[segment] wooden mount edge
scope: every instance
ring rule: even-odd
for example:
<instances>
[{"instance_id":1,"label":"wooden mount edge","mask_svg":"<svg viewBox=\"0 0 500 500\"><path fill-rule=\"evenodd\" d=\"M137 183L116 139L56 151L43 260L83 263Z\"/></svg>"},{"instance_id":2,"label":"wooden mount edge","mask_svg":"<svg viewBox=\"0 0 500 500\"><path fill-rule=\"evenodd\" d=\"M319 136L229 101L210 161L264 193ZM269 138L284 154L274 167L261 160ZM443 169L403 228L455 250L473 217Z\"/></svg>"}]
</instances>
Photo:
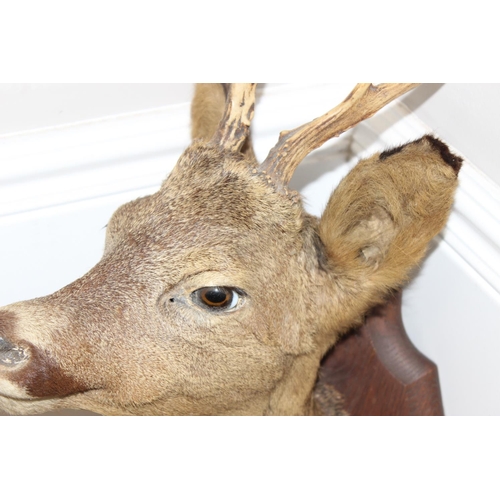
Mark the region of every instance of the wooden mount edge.
<instances>
[{"instance_id":1,"label":"wooden mount edge","mask_svg":"<svg viewBox=\"0 0 500 500\"><path fill-rule=\"evenodd\" d=\"M347 334L338 343L323 359L319 375L319 385L324 384L332 385L344 398L344 411L353 416L370 415L419 416L444 415L437 366L420 352L411 342L404 328L401 315L401 291L383 306L379 306L370 313L362 327Z\"/></svg>"}]
</instances>

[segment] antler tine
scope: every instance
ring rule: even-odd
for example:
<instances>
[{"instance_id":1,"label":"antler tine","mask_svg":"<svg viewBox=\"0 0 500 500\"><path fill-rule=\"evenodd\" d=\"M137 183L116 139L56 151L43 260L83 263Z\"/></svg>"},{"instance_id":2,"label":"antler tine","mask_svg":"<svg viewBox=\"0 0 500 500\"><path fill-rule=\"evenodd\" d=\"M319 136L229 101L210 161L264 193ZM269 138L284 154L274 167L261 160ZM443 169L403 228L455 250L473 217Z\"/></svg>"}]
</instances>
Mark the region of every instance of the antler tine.
<instances>
[{"instance_id":1,"label":"antler tine","mask_svg":"<svg viewBox=\"0 0 500 500\"><path fill-rule=\"evenodd\" d=\"M417 84L381 84L377 86L369 84L358 84L343 102L326 114L310 122L291 131L285 131L281 133L278 143L273 147L265 160L259 167L259 171L269 177L280 190L288 184L296 168L309 153L323 144L328 140L341 134L374 114L388 103L419 85Z\"/></svg>"},{"instance_id":2,"label":"antler tine","mask_svg":"<svg viewBox=\"0 0 500 500\"><path fill-rule=\"evenodd\" d=\"M254 111L256 83L235 83L224 86L227 96L224 114L220 122L217 130L211 142L220 145L225 149L234 152L239 152L249 134L249 130Z\"/></svg>"}]
</instances>

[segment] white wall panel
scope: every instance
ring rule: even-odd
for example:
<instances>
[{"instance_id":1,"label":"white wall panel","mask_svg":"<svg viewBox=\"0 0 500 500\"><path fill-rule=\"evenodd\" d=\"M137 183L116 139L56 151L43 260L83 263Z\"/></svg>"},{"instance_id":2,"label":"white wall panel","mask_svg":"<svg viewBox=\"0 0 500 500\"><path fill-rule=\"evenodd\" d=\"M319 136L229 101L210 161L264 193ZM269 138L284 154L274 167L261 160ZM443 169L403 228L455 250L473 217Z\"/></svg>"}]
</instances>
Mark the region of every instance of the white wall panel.
<instances>
[{"instance_id":1,"label":"white wall panel","mask_svg":"<svg viewBox=\"0 0 500 500\"><path fill-rule=\"evenodd\" d=\"M0 134L16 133L39 128L58 126L79 121L96 119L106 116L177 104L190 101L193 89L192 84L174 83L153 83L147 84L119 83L109 84L103 83L81 84L2 83L0 87Z\"/></svg>"}]
</instances>

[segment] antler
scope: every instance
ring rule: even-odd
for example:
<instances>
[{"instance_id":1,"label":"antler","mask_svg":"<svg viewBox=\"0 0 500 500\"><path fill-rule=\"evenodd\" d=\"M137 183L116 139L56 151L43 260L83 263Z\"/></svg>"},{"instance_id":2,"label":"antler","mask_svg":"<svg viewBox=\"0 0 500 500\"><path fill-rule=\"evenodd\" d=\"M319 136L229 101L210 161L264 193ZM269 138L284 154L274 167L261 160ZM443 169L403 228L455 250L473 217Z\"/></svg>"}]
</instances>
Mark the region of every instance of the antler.
<instances>
[{"instance_id":1,"label":"antler","mask_svg":"<svg viewBox=\"0 0 500 500\"><path fill-rule=\"evenodd\" d=\"M264 173L278 188L286 186L289 182L296 168L309 153L323 144L328 140L339 135L374 114L391 101L417 86L419 84L381 84L377 86L369 84L358 84L343 102L326 114L310 122L291 131L285 131L281 133L278 143L272 148L267 157L258 169L260 173Z\"/></svg>"},{"instance_id":2,"label":"antler","mask_svg":"<svg viewBox=\"0 0 500 500\"><path fill-rule=\"evenodd\" d=\"M234 152L239 152L248 136L250 126L254 111L255 95L256 83L244 84L237 83L223 86L227 93L225 111L217 130L211 142L221 146L225 149Z\"/></svg>"}]
</instances>

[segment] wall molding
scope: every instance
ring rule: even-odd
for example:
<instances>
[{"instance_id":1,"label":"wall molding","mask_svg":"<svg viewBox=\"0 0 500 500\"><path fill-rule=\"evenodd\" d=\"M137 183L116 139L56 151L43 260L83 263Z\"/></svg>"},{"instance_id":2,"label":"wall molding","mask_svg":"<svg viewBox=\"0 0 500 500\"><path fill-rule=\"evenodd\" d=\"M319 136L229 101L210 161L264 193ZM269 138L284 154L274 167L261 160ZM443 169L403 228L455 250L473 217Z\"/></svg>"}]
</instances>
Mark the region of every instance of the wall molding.
<instances>
[{"instance_id":1,"label":"wall molding","mask_svg":"<svg viewBox=\"0 0 500 500\"><path fill-rule=\"evenodd\" d=\"M63 126L4 136L0 137L0 161L3 166L0 175L0 217L7 217L104 196L157 186L165 176L169 164L171 169L178 157L189 141L189 114L187 104L75 123Z\"/></svg>"},{"instance_id":2,"label":"wall molding","mask_svg":"<svg viewBox=\"0 0 500 500\"><path fill-rule=\"evenodd\" d=\"M0 136L0 222L5 223L15 222L17 217L36 217L40 211L57 209L66 210L68 205L129 193L146 193L155 191L168 174L189 142L189 103L177 105L21 133ZM495 290L500 294L500 188L466 159L460 175L460 183L454 208L443 237L444 241ZM258 94L258 109L253 126L256 155L262 160L277 140L280 131L298 126L325 112L346 97L354 84L306 84L271 86ZM360 125L338 143L340 148L350 147L346 154L367 156L372 152L409 141L432 131L400 102L396 102ZM333 139L327 146L332 147L338 139Z\"/></svg>"}]
</instances>

